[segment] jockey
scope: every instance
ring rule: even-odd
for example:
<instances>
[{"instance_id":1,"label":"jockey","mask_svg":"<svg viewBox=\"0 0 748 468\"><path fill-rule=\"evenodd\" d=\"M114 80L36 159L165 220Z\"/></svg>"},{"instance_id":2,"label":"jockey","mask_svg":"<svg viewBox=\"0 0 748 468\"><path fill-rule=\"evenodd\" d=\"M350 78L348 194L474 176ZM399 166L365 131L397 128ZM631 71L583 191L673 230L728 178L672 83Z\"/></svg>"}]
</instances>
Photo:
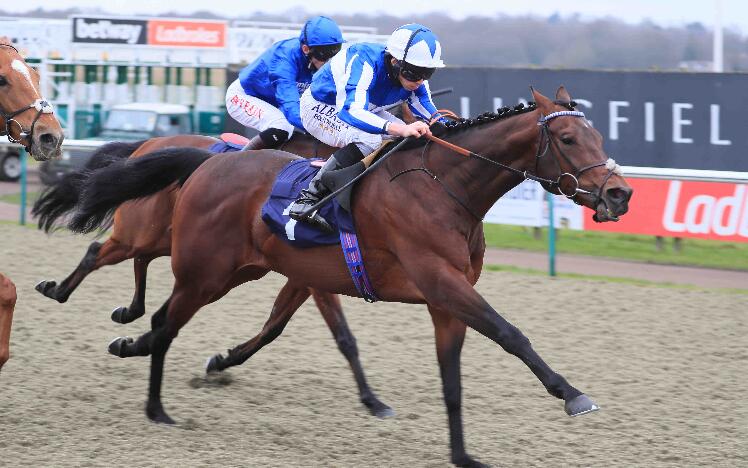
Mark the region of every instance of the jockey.
<instances>
[{"instance_id":1,"label":"jockey","mask_svg":"<svg viewBox=\"0 0 748 468\"><path fill-rule=\"evenodd\" d=\"M238 78L228 87L225 100L228 114L243 125L260 131L259 135L253 137L244 149L276 148L292 136L294 127L303 129L299 113L299 96L309 85L315 72L341 49L343 41L341 30L333 20L324 16L318 16L308 20L304 25L299 37L280 41L276 43L252 63L241 70Z\"/></svg>"},{"instance_id":2,"label":"jockey","mask_svg":"<svg viewBox=\"0 0 748 468\"><path fill-rule=\"evenodd\" d=\"M341 148L332 155L289 209L289 216L299 221L307 222L325 231L331 231L331 225L316 211L304 217L305 211L330 192L321 183L321 176L326 172L347 167L357 163L380 146L384 135L403 137L430 135L429 127L423 120L407 124L391 114L376 108L405 101L415 114L427 120L436 112L427 81L437 68L443 67L440 42L430 29L420 24L409 24L396 29L388 39L386 46L368 43L353 44L343 53L337 54L314 75L311 86L303 94L300 101L302 122L306 130L319 140L331 146Z\"/></svg>"}]
</instances>

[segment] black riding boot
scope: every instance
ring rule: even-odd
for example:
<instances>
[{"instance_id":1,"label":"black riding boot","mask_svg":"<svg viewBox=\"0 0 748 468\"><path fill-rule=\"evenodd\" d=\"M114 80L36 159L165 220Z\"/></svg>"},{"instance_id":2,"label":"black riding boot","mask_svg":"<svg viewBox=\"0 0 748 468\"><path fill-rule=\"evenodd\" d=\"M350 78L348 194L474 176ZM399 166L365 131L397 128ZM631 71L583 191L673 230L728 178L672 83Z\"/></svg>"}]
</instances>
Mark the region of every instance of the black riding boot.
<instances>
[{"instance_id":1,"label":"black riding boot","mask_svg":"<svg viewBox=\"0 0 748 468\"><path fill-rule=\"evenodd\" d=\"M308 209L331 192L321 182L322 176L327 172L344 168L352 165L363 159L364 156L355 144L349 144L332 154L324 165L311 181L308 188L301 191L299 198L289 207L289 217L298 221L305 222L316 227L326 233L331 233L335 231L326 219L319 214L319 210L307 213Z\"/></svg>"},{"instance_id":2,"label":"black riding boot","mask_svg":"<svg viewBox=\"0 0 748 468\"><path fill-rule=\"evenodd\" d=\"M289 137L288 132L274 128L269 128L250 139L248 143L242 148L242 151L251 150L274 149L283 144Z\"/></svg>"}]
</instances>

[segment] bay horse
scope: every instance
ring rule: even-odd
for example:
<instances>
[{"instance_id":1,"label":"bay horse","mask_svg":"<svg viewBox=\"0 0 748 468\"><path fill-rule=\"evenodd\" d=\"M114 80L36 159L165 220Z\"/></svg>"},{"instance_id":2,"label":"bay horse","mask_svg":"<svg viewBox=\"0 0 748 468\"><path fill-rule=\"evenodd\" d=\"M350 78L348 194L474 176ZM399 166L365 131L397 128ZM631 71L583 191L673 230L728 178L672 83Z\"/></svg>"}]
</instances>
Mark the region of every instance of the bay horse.
<instances>
[{"instance_id":1,"label":"bay horse","mask_svg":"<svg viewBox=\"0 0 748 468\"><path fill-rule=\"evenodd\" d=\"M135 292L130 307L117 307L112 313L112 320L118 323L130 323L145 314L145 298L147 267L153 259L171 254L171 221L174 204L179 191L179 184L171 185L149 197L125 203L114 212L111 236L104 243L93 241L75 270L59 284L54 281L42 281L35 287L40 293L61 303L66 302L72 293L90 273L104 266L117 264L129 259L134 259ZM243 363L260 349L277 338L296 310L311 296L332 333L338 347L349 363L359 392L359 399L372 415L382 418L394 415L394 411L379 399L368 383L361 363L355 338L346 321L339 298L334 294L305 287L296 287L288 282L282 289L272 308L273 313L259 334L247 342L230 350L225 358L219 354L208 361L207 372L220 371ZM78 203L80 186L87 176L119 160L139 157L160 149L184 147L208 149L220 140L208 136L188 135L153 138L145 141L108 143L95 151L85 169L69 173L44 191L35 204L32 213L39 218L39 227L49 233ZM286 151L305 157L328 157L335 149L305 135L297 133L281 147Z\"/></svg>"},{"instance_id":2,"label":"bay horse","mask_svg":"<svg viewBox=\"0 0 748 468\"><path fill-rule=\"evenodd\" d=\"M38 72L27 65L23 58L7 37L0 37L0 134L8 137L9 141L21 145L37 160L47 160L61 155L60 146L64 137L59 121L55 118L51 105L41 96ZM0 369L9 358L10 336L14 309L17 298L15 284L0 272Z\"/></svg>"},{"instance_id":3,"label":"bay horse","mask_svg":"<svg viewBox=\"0 0 748 468\"><path fill-rule=\"evenodd\" d=\"M597 404L547 365L520 330L501 317L474 289L482 269L485 246L481 218L500 197L527 177L539 180L546 190L559 191L595 211L593 218L598 222L615 221L627 211L632 190L603 150L601 136L578 111L564 87L558 89L555 102L532 89L536 105L506 109L449 126L444 136L451 148L430 143L401 150L375 169L355 187L352 208L364 261L377 296L383 301L426 304L435 329L436 345L449 424L451 461L458 466L485 466L466 453L462 429L460 353L468 325L523 361L551 395L563 400L566 413L573 416L597 410ZM79 209L68 226L76 232L89 232L123 201L148 195L162 186L187 178L178 196L172 223L172 269L176 279L172 294L152 319L152 330L134 340L124 337L110 343L110 352L121 357L152 356L146 414L153 422L174 424L162 405L161 392L165 355L178 332L202 306L222 298L232 288L275 271L287 277L292 285L358 296L338 246L298 249L274 236L259 215L278 172L299 157L279 151L265 150L251 154L235 153L207 160L194 171L195 161L209 157L198 149L158 152L101 170L87 179ZM453 148L462 150L470 157L457 156Z\"/></svg>"}]
</instances>

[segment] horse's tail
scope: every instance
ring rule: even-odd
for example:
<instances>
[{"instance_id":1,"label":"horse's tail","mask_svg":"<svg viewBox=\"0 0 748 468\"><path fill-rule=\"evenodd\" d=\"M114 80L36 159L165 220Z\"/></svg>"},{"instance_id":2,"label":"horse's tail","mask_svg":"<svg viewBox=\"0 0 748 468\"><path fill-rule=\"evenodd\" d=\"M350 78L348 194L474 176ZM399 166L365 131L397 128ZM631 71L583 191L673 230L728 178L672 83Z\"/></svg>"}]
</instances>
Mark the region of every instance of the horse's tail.
<instances>
[{"instance_id":1,"label":"horse's tail","mask_svg":"<svg viewBox=\"0 0 748 468\"><path fill-rule=\"evenodd\" d=\"M177 182L181 185L200 165L213 155L209 151L197 148L165 148L140 157L115 162L104 168L92 172L82 183L79 202L77 210L68 224L68 228L74 232L87 233L101 227L105 227L119 205L126 201L152 195Z\"/></svg>"},{"instance_id":2,"label":"horse's tail","mask_svg":"<svg viewBox=\"0 0 748 468\"><path fill-rule=\"evenodd\" d=\"M90 172L107 166L114 162L128 157L146 141L145 140L134 142L114 142L106 144L96 149L83 169L67 173L57 181L44 189L34 204L32 210L32 215L38 218L38 227L48 233L58 225L58 220L74 209L79 200L81 183Z\"/></svg>"}]
</instances>

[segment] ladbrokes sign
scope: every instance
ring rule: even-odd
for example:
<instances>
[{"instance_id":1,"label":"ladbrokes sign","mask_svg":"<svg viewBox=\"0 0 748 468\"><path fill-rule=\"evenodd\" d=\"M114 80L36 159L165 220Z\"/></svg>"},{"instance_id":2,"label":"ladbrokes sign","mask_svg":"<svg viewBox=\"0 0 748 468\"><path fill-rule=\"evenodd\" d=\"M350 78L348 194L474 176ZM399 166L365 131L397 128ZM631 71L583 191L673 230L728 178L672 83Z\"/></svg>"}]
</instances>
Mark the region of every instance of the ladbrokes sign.
<instances>
[{"instance_id":1,"label":"ladbrokes sign","mask_svg":"<svg viewBox=\"0 0 748 468\"><path fill-rule=\"evenodd\" d=\"M133 19L109 17L74 17L73 22L73 42L81 43L166 46L175 46L207 48L222 48L226 46L227 26L225 22L213 21L166 20L156 19Z\"/></svg>"},{"instance_id":2,"label":"ladbrokes sign","mask_svg":"<svg viewBox=\"0 0 748 468\"><path fill-rule=\"evenodd\" d=\"M630 211L617 223L605 223L599 224L589 221L591 213L586 213L584 229L610 231L676 237L686 237L743 242L748 242L748 186L743 184L675 181L648 179L631 179L627 180L634 189L634 194L630 203Z\"/></svg>"}]
</instances>

